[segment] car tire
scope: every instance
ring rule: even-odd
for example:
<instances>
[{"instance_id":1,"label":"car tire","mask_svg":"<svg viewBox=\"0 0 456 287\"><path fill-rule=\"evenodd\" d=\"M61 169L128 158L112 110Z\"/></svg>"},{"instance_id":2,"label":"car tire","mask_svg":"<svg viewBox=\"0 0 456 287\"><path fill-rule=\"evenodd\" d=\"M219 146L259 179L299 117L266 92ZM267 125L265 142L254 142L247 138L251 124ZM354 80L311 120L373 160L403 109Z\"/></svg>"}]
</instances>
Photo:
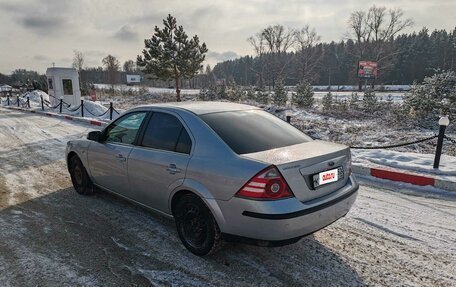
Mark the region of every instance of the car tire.
<instances>
[{"instance_id":1,"label":"car tire","mask_svg":"<svg viewBox=\"0 0 456 287\"><path fill-rule=\"evenodd\" d=\"M200 198L193 194L184 194L178 201L176 205L174 214L178 233L183 244L189 251L198 256L204 256L213 253L221 247L222 240L220 230L211 212Z\"/></svg>"},{"instance_id":2,"label":"car tire","mask_svg":"<svg viewBox=\"0 0 456 287\"><path fill-rule=\"evenodd\" d=\"M84 166L81 161L77 156L70 157L69 167L71 179L73 186L77 193L84 195L90 195L94 193L95 189L93 184Z\"/></svg>"}]
</instances>

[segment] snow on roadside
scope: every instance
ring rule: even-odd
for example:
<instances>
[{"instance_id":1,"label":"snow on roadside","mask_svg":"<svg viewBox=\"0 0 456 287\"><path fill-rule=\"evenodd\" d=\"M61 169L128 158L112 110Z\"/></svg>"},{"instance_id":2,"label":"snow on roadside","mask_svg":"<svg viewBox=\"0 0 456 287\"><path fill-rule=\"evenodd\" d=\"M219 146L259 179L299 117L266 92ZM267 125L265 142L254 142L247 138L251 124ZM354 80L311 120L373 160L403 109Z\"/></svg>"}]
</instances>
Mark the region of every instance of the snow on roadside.
<instances>
[{"instance_id":1,"label":"snow on roadside","mask_svg":"<svg viewBox=\"0 0 456 287\"><path fill-rule=\"evenodd\" d=\"M169 88L160 88L152 87L138 86L118 85L114 85L114 90L122 92L133 91L137 92L141 90L141 89L145 89L146 92L153 94L173 94L176 92L175 89ZM195 95L199 94L200 89L181 89L181 94L184 95L184 94L191 95ZM98 89L111 89L111 85L107 84L94 84L95 88Z\"/></svg>"},{"instance_id":2,"label":"snow on roadside","mask_svg":"<svg viewBox=\"0 0 456 287\"><path fill-rule=\"evenodd\" d=\"M402 103L404 98L405 94L404 92L380 92L376 91L375 95L379 101L386 101L390 98L395 103ZM332 96L333 95L334 100L345 100L349 101L353 93L357 93L358 96L360 101L362 100L364 92L359 92L335 91L331 91ZM325 92L318 91L314 92L314 98L318 100L322 100L322 98L329 92Z\"/></svg>"},{"instance_id":3,"label":"snow on roadside","mask_svg":"<svg viewBox=\"0 0 456 287\"><path fill-rule=\"evenodd\" d=\"M50 106L50 96L46 93L40 90L35 90L22 94L19 98L20 103L24 108L26 105L27 97L29 98L30 104L30 109L40 110L42 109L41 98L42 97L44 101L44 105L45 111L49 112L60 113L60 107L58 106L53 109ZM103 103L99 101L94 102L89 100L84 100L84 118L93 119L110 120L110 115L109 108L103 105ZM63 105L62 112L64 114L74 116L81 116L81 110L79 106L71 105L69 106ZM115 119L124 111L121 109L115 109L113 112L113 119ZM10 100L10 105L16 106L16 97L12 97ZM2 97L0 103L5 106L7 105L7 99Z\"/></svg>"},{"instance_id":4,"label":"snow on roadside","mask_svg":"<svg viewBox=\"0 0 456 287\"><path fill-rule=\"evenodd\" d=\"M45 103L48 104L50 103L50 97L46 92L39 90L34 90L32 91L28 91L24 93L19 96L19 100L21 104L25 104L27 100L28 97L29 99L31 108L32 107L41 107L41 97L42 97ZM7 106L7 97L2 97L0 102L0 106L1 105ZM12 96L11 98L10 96L10 106L12 103L16 103L16 96Z\"/></svg>"},{"instance_id":5,"label":"snow on roadside","mask_svg":"<svg viewBox=\"0 0 456 287\"><path fill-rule=\"evenodd\" d=\"M105 107L101 102L97 101L96 102L90 101L84 101L84 117L87 118L91 118L104 119L109 120L110 117L109 108ZM74 116L81 116L81 108L78 106L70 106L67 111L63 111L67 114ZM113 114L113 119L115 119L118 115L118 113L114 111Z\"/></svg>"},{"instance_id":6,"label":"snow on roadside","mask_svg":"<svg viewBox=\"0 0 456 287\"><path fill-rule=\"evenodd\" d=\"M366 166L380 165L419 173L431 174L443 179L448 179L456 181L456 157L450 156L443 154L441 157L439 169L433 169L434 156L433 154L429 154L406 152L402 152L380 149L378 150L352 150L353 160L353 164L359 164Z\"/></svg>"},{"instance_id":7,"label":"snow on roadside","mask_svg":"<svg viewBox=\"0 0 456 287\"><path fill-rule=\"evenodd\" d=\"M21 97L26 99L28 97L31 103L33 102L35 103L39 103L40 106L41 104L41 96L45 102L49 103L50 101L50 97L46 92L39 90L35 90L28 92L24 93Z\"/></svg>"}]
</instances>

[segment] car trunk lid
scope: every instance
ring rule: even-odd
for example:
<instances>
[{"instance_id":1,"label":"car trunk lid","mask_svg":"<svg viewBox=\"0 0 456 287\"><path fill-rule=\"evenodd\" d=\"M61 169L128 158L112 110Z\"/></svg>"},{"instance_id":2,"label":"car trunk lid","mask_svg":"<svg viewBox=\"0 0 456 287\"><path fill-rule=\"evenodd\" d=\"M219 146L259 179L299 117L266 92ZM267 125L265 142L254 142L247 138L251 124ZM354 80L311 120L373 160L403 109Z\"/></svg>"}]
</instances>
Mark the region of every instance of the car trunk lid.
<instances>
[{"instance_id":1,"label":"car trunk lid","mask_svg":"<svg viewBox=\"0 0 456 287\"><path fill-rule=\"evenodd\" d=\"M324 196L339 189L345 185L348 179L350 150L347 146L339 144L316 140L300 144L280 148L242 155L245 157L277 166L279 170L290 187L297 199L303 202ZM314 174L317 178L320 172L324 174L329 171L337 169L338 180L330 183L323 184L318 186L314 182Z\"/></svg>"}]
</instances>

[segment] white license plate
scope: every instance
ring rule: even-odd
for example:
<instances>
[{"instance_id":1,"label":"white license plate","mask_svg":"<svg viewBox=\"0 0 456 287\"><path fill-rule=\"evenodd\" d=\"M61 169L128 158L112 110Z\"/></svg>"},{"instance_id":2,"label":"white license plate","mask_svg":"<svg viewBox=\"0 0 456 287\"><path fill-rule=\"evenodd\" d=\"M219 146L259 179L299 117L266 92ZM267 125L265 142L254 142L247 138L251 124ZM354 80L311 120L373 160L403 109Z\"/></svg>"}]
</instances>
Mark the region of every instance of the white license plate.
<instances>
[{"instance_id":1,"label":"white license plate","mask_svg":"<svg viewBox=\"0 0 456 287\"><path fill-rule=\"evenodd\" d=\"M331 170L325 171L318 174L314 175L314 186L317 187L326 184L338 181L339 179L339 174L338 169L333 169Z\"/></svg>"}]
</instances>

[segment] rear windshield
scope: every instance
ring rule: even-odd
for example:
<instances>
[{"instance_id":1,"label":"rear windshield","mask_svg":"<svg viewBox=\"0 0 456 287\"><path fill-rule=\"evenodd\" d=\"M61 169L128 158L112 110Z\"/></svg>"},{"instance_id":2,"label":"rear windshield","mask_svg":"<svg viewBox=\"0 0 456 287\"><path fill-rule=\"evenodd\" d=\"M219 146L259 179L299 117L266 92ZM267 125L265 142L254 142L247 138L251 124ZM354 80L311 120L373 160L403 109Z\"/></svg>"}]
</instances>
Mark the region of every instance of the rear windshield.
<instances>
[{"instance_id":1,"label":"rear windshield","mask_svg":"<svg viewBox=\"0 0 456 287\"><path fill-rule=\"evenodd\" d=\"M205 114L200 116L225 142L232 150L238 154L244 154L251 153L273 149L311 141L311 138L284 121L264 111L252 110L247 111L239 111L225 112Z\"/></svg>"}]
</instances>

